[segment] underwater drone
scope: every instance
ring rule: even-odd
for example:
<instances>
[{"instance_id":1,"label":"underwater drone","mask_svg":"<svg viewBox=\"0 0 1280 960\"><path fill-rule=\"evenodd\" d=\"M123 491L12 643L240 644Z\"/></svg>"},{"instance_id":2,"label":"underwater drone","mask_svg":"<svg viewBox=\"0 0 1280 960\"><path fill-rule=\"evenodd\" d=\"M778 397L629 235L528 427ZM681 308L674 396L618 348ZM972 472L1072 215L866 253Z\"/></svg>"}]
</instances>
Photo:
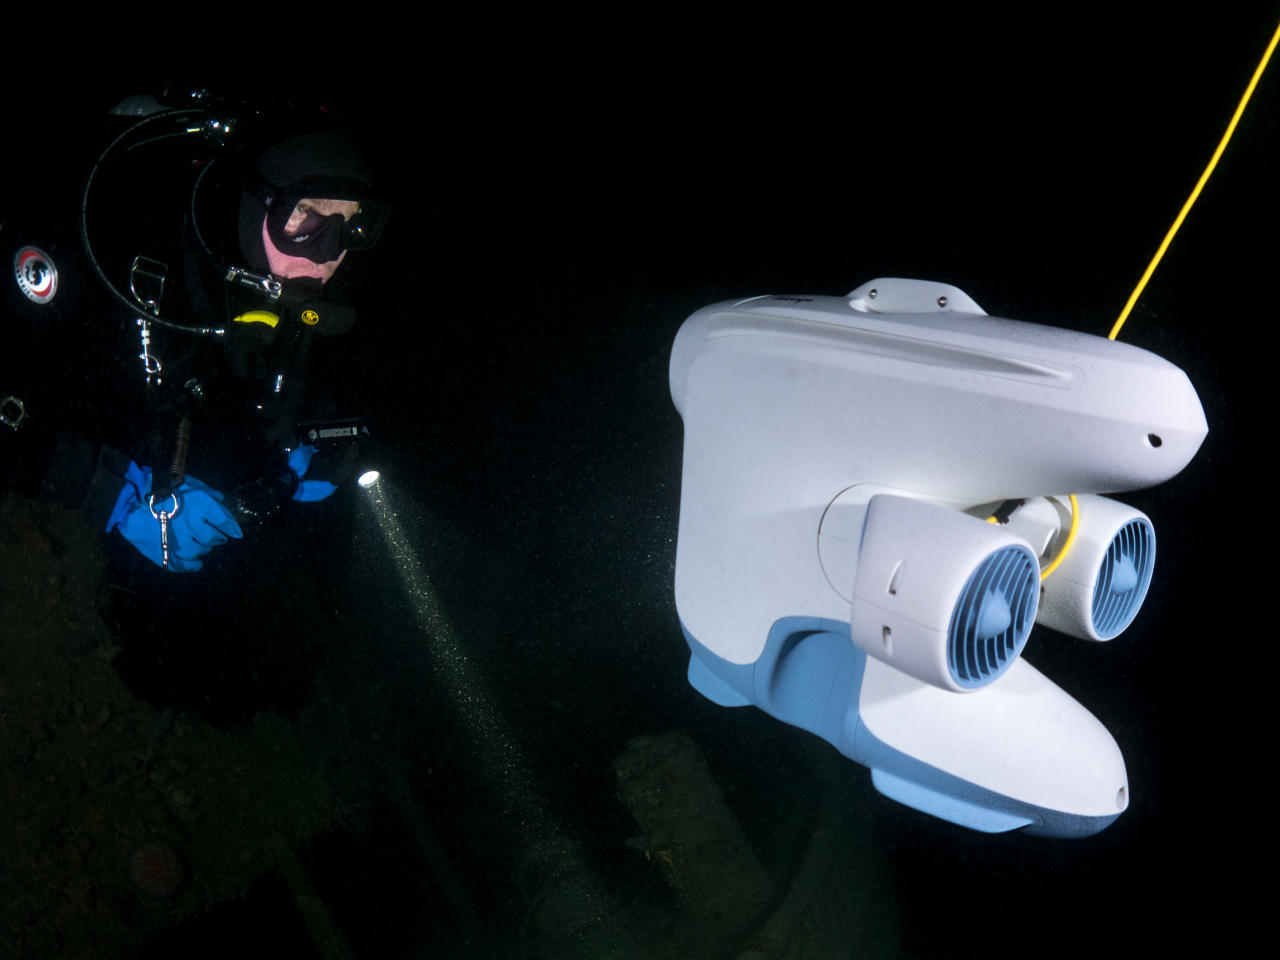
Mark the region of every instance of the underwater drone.
<instances>
[{"instance_id":1,"label":"underwater drone","mask_svg":"<svg viewBox=\"0 0 1280 960\"><path fill-rule=\"evenodd\" d=\"M1128 806L1127 774L1120 748L1099 720L1020 656L1034 621L1090 642L1111 640L1131 624L1148 590L1155 556L1154 528L1144 513L1099 494L1157 485L1178 473L1196 453L1208 430L1198 396L1182 369L1138 347L1087 334L989 316L964 292L945 283L879 278L844 296L767 296L710 305L687 318L673 342L669 388L686 427L675 583L677 610L691 653L690 685L720 706L752 705L832 743L841 753L869 767L877 791L915 809L979 831L1087 837L1111 824Z\"/></svg>"}]
</instances>

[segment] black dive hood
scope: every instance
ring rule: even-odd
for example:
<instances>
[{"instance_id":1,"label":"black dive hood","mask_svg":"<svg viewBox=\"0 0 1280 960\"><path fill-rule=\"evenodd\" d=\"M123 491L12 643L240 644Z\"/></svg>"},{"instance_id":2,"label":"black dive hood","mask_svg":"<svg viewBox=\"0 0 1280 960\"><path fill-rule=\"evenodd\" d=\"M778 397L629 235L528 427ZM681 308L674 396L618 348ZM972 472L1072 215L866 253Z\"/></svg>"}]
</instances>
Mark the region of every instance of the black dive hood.
<instances>
[{"instance_id":1,"label":"black dive hood","mask_svg":"<svg viewBox=\"0 0 1280 960\"><path fill-rule=\"evenodd\" d=\"M261 276L240 276L240 282L261 287L275 303L320 319L313 322L318 333L333 335L345 332L355 323L355 310L338 299L327 299L335 280L322 285L318 280L272 278L270 283L260 284L256 281L271 274L263 237L263 224L275 247L285 254L319 263L332 262L345 252L369 250L380 238L389 216L389 208L374 197L369 163L355 138L343 132L326 131L298 135L265 150L241 192L238 222L239 245L250 271ZM339 214L325 216L312 211L295 236L285 235L284 226L299 202L306 198L357 201L361 209L348 219ZM236 279L233 268L228 279Z\"/></svg>"},{"instance_id":2,"label":"black dive hood","mask_svg":"<svg viewBox=\"0 0 1280 960\"><path fill-rule=\"evenodd\" d=\"M266 150L256 165L256 182L247 184L240 205L239 235L241 248L251 267L266 270L267 262L261 235L264 218L273 243L283 252L321 263L332 261L345 250L366 250L377 244L390 211L374 197L370 167L358 142L347 133L329 131L297 135ZM347 220L337 213L326 217L312 212L299 235L303 238L285 236L283 227L299 201L306 198L357 201L361 209Z\"/></svg>"}]
</instances>

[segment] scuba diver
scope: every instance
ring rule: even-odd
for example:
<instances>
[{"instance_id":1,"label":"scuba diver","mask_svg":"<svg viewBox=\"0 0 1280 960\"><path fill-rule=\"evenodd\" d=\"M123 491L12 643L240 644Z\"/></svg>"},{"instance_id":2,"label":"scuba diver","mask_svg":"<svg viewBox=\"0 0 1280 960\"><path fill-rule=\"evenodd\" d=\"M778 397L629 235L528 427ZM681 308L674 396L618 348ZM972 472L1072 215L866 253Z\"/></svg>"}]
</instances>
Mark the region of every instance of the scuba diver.
<instances>
[{"instance_id":1,"label":"scuba diver","mask_svg":"<svg viewBox=\"0 0 1280 960\"><path fill-rule=\"evenodd\" d=\"M158 568L175 573L198 571L215 548L248 534L290 504L328 499L353 472L368 430L352 408L362 374L351 334L370 274L366 260L387 224L389 210L375 192L371 160L360 138L327 116L220 101L202 92L166 103L148 96L126 98L111 111L116 134L91 168L72 214L76 237L62 223L3 225L0 235L13 266L5 313L28 333L26 350L9 351L0 373L0 484L80 509L96 528L118 536ZM103 309L84 295L95 280L109 301Z\"/></svg>"}]
</instances>

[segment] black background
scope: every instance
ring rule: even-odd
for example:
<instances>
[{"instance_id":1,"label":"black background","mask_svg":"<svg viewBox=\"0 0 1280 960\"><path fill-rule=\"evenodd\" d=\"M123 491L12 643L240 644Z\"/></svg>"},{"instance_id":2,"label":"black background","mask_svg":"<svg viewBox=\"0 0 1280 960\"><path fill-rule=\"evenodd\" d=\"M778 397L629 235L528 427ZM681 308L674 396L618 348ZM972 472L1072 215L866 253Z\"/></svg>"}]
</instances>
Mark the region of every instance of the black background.
<instances>
[{"instance_id":1,"label":"black background","mask_svg":"<svg viewBox=\"0 0 1280 960\"><path fill-rule=\"evenodd\" d=\"M847 22L770 23L693 38L679 21L572 25L587 41L545 40L568 24L503 25L505 39L443 24L417 47L386 46L357 69L335 55L304 81L270 75L291 96L338 102L378 134L395 215L384 245L388 310L360 321L374 358L367 399L389 475L424 520L415 538L494 695L530 748L562 818L589 837L608 832L608 762L628 736L668 727L698 730L713 765L733 763L743 779L767 780L776 761L749 739L775 721L747 711L727 721L684 684L685 653L671 598L682 432L665 384L670 342L683 318L708 302L766 293L843 293L876 276L915 276L957 284L992 314L1105 334L1211 154L1270 35L1277 11L1262 7L1195 20L931 15L913 10ZM911 956L1106 955L1205 938L1229 949L1258 924L1266 881L1246 880L1245 867L1270 845L1271 617L1268 609L1270 389L1280 86L1271 67L1219 167L1120 337L1183 366L1203 401L1211 432L1193 464L1163 487L1123 497L1150 513L1158 534L1157 568L1145 609L1116 642L1090 647L1037 630L1026 656L1100 717L1125 751L1133 801L1106 832L1081 842L977 835L871 797L896 874L904 953ZM447 745L447 708L426 681L400 670L391 696L402 741L423 737L422 763L466 765ZM112 89L59 89L64 134L140 83L178 84L188 77L150 75L136 63ZM364 567L347 585L395 584L358 535L335 562ZM69 136L38 141L70 174L91 159L100 140ZM413 624L393 612L363 631L369 644L408 645ZM454 794L432 799L445 820Z\"/></svg>"}]
</instances>

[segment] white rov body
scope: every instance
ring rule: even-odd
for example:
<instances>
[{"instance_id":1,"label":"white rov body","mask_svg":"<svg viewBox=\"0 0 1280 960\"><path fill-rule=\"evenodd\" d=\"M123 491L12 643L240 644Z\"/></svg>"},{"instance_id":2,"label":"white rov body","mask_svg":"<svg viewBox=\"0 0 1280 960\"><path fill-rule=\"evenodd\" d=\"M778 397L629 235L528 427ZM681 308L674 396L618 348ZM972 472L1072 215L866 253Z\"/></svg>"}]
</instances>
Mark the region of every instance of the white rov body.
<instances>
[{"instance_id":1,"label":"white rov body","mask_svg":"<svg viewBox=\"0 0 1280 960\"><path fill-rule=\"evenodd\" d=\"M1128 805L1124 763L1114 740L1095 718L1018 656L1035 619L1088 640L1111 639L1129 624L1146 594L1154 558L1154 529L1142 513L1102 496L1081 496L1075 546L1040 590L1040 568L1061 550L1071 515L1067 495L1122 491L1159 484L1187 465L1208 431L1198 397L1182 370L1147 351L1095 336L987 316L965 293L946 284L880 278L844 297L764 297L709 306L690 316L676 336L670 364L670 390L686 427L675 590L677 609L692 650L690 680L702 693L725 705L751 703L816 733L871 768L878 789L915 807L979 829L1082 835L1101 829ZM1000 523L984 522L996 504L1029 498Z\"/></svg>"}]
</instances>

